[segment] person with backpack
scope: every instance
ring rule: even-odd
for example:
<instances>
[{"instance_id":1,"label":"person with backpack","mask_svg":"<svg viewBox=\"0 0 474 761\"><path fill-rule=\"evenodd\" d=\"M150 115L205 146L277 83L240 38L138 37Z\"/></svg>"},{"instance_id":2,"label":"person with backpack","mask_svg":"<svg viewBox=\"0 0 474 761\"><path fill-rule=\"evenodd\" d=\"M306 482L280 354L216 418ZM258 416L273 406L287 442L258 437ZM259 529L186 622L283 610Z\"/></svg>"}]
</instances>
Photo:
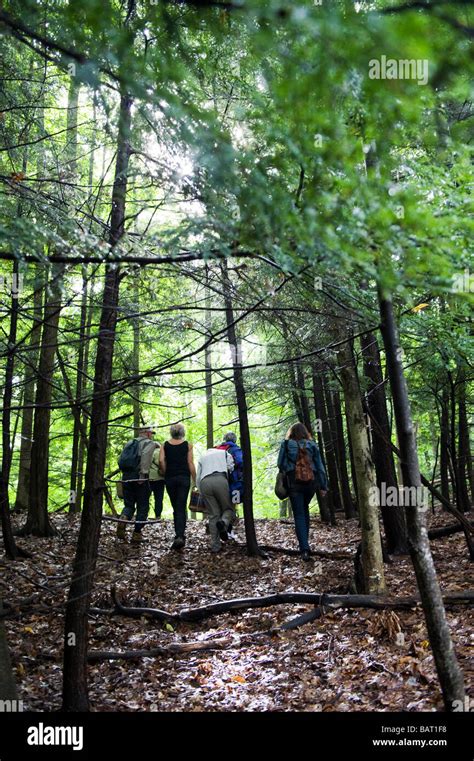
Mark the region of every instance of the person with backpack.
<instances>
[{"instance_id":1,"label":"person with backpack","mask_svg":"<svg viewBox=\"0 0 474 761\"><path fill-rule=\"evenodd\" d=\"M278 468L280 472L285 474L288 494L294 517L296 535L303 561L310 561L309 531L310 522L309 513L309 504L317 489L324 497L327 491L327 479L318 446L313 440L305 425L299 422L290 427L283 442L281 443L278 458Z\"/></svg>"},{"instance_id":2,"label":"person with backpack","mask_svg":"<svg viewBox=\"0 0 474 761\"><path fill-rule=\"evenodd\" d=\"M209 523L209 531L211 539L211 552L216 553L220 552L222 548L221 541L228 541L228 532L235 519L235 509L232 503L229 490L229 475L234 471L234 460L230 452L219 446L207 450L199 460L196 479L196 485L204 500L205 505L208 511Z\"/></svg>"},{"instance_id":3,"label":"person with backpack","mask_svg":"<svg viewBox=\"0 0 474 761\"><path fill-rule=\"evenodd\" d=\"M173 509L175 536L171 549L180 551L185 545L185 535L187 512L187 503L191 479L196 480L196 472L193 457L193 446L185 438L185 427L179 423L170 426L170 439L160 448L159 467L165 479L166 490L170 499Z\"/></svg>"},{"instance_id":4,"label":"person with backpack","mask_svg":"<svg viewBox=\"0 0 474 761\"><path fill-rule=\"evenodd\" d=\"M240 504L243 500L243 491L244 487L243 480L243 455L242 450L237 444L237 438L234 432L230 431L225 434L222 443L216 448L224 450L230 453L234 462L234 468L229 475L229 488L231 501L233 505Z\"/></svg>"},{"instance_id":5,"label":"person with backpack","mask_svg":"<svg viewBox=\"0 0 474 761\"><path fill-rule=\"evenodd\" d=\"M122 474L124 508L120 516L132 520L136 508L136 520L131 542L139 544L142 540L142 528L148 517L150 492L149 473L156 444L153 440L154 430L150 427L144 427L139 430L139 436L127 442L118 460L118 464ZM126 523L118 523L117 530L117 538L126 539Z\"/></svg>"}]
</instances>

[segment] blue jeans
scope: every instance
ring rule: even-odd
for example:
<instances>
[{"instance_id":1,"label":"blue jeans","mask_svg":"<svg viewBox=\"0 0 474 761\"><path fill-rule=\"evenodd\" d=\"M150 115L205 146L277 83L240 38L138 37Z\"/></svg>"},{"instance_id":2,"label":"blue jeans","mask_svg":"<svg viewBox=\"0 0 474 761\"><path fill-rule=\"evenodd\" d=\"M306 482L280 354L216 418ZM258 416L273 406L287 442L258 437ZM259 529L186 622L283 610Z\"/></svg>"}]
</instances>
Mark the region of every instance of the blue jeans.
<instances>
[{"instance_id":1,"label":"blue jeans","mask_svg":"<svg viewBox=\"0 0 474 761\"><path fill-rule=\"evenodd\" d=\"M296 534L301 552L309 550L309 529L310 525L309 508L309 504L315 492L314 486L299 486L295 488L289 488L289 497L294 517Z\"/></svg>"},{"instance_id":2,"label":"blue jeans","mask_svg":"<svg viewBox=\"0 0 474 761\"><path fill-rule=\"evenodd\" d=\"M121 515L126 516L128 520L132 520L136 506L137 513L135 527L135 532L140 533L145 522L147 521L149 509L150 487L148 480L141 484L136 481L123 481L124 508Z\"/></svg>"},{"instance_id":3,"label":"blue jeans","mask_svg":"<svg viewBox=\"0 0 474 761\"><path fill-rule=\"evenodd\" d=\"M187 514L187 503L190 486L190 475L178 475L165 478L166 490L170 499L173 509L175 533L177 537L184 537L185 533Z\"/></svg>"}]
</instances>

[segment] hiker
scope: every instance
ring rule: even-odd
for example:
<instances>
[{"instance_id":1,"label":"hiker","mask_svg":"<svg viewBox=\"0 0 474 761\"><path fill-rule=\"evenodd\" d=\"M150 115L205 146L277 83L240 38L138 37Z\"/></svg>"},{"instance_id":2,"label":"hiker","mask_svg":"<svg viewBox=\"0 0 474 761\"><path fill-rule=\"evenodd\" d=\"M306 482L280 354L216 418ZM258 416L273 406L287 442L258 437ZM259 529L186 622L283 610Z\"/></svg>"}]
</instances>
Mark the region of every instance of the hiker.
<instances>
[{"instance_id":1,"label":"hiker","mask_svg":"<svg viewBox=\"0 0 474 761\"><path fill-rule=\"evenodd\" d=\"M139 543L143 540L141 533L143 525L148 519L150 493L149 474L152 458L156 445L153 439L154 432L152 427L142 427L137 438L130 440L125 446L117 463L122 473L124 508L121 515L128 520L132 519L136 508L137 513L135 525L131 540L132 543ZM126 523L118 523L117 530L117 538L126 539Z\"/></svg>"},{"instance_id":2,"label":"hiker","mask_svg":"<svg viewBox=\"0 0 474 761\"><path fill-rule=\"evenodd\" d=\"M229 490L229 474L233 472L235 466L232 455L218 446L207 450L199 460L196 481L196 485L203 498L208 511L209 523L209 530L211 541L211 553L219 553L222 548L221 540L227 541L229 532L235 519L235 509L232 503Z\"/></svg>"},{"instance_id":3,"label":"hiker","mask_svg":"<svg viewBox=\"0 0 474 761\"><path fill-rule=\"evenodd\" d=\"M185 427L179 423L170 426L170 438L160 449L159 466L164 478L167 492L173 508L175 536L171 549L180 550L185 546L185 533L187 513L187 503L190 487L191 477L195 482L196 474L193 457L193 447L185 438Z\"/></svg>"},{"instance_id":4,"label":"hiker","mask_svg":"<svg viewBox=\"0 0 474 761\"><path fill-rule=\"evenodd\" d=\"M156 519L160 519L162 514L165 485L164 477L161 472L159 466L159 460L161 445L157 442L155 442L155 450L154 450L150 467L149 476L150 490L154 497L154 510Z\"/></svg>"},{"instance_id":5,"label":"hiker","mask_svg":"<svg viewBox=\"0 0 474 761\"><path fill-rule=\"evenodd\" d=\"M217 448L227 451L231 454L234 462L234 468L229 477L229 486L231 501L233 505L241 504L243 497L243 455L242 450L237 444L237 438L235 432L229 431L224 436L221 444Z\"/></svg>"},{"instance_id":6,"label":"hiker","mask_svg":"<svg viewBox=\"0 0 474 761\"><path fill-rule=\"evenodd\" d=\"M285 440L281 443L278 458L278 467L279 471L286 474L286 482L289 498L294 516L295 528L302 559L306 561L310 561L309 530L310 523L309 512L309 504L316 491L320 491L321 496L325 496L327 489L327 479L318 446L313 440L307 429L302 423L298 422L289 428Z\"/></svg>"}]
</instances>

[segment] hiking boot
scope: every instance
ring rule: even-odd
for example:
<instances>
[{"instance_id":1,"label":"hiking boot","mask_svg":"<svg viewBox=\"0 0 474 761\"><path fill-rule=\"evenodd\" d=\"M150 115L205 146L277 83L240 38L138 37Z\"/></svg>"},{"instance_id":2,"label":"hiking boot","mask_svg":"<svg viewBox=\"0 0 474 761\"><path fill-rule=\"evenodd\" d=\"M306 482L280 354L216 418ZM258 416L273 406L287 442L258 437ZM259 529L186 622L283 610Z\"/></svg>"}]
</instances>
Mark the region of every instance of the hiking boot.
<instances>
[{"instance_id":1,"label":"hiking boot","mask_svg":"<svg viewBox=\"0 0 474 761\"><path fill-rule=\"evenodd\" d=\"M120 521L117 525L117 529L116 534L117 538L121 540L125 540L126 538L126 523Z\"/></svg>"},{"instance_id":2,"label":"hiking boot","mask_svg":"<svg viewBox=\"0 0 474 761\"><path fill-rule=\"evenodd\" d=\"M176 536L171 547L171 549L175 550L179 550L185 547L185 541L184 537L180 536Z\"/></svg>"},{"instance_id":3,"label":"hiking boot","mask_svg":"<svg viewBox=\"0 0 474 761\"><path fill-rule=\"evenodd\" d=\"M308 562L311 560L310 551L308 550L306 550L302 552L302 560Z\"/></svg>"},{"instance_id":4,"label":"hiking boot","mask_svg":"<svg viewBox=\"0 0 474 761\"><path fill-rule=\"evenodd\" d=\"M131 538L131 543L135 544L139 544L143 542L143 538L141 532L134 531Z\"/></svg>"},{"instance_id":5,"label":"hiking boot","mask_svg":"<svg viewBox=\"0 0 474 761\"><path fill-rule=\"evenodd\" d=\"M220 542L218 543L212 544L210 549L211 553L216 554L222 551L222 546Z\"/></svg>"},{"instance_id":6,"label":"hiking boot","mask_svg":"<svg viewBox=\"0 0 474 761\"><path fill-rule=\"evenodd\" d=\"M222 541L227 541L228 539L228 534L226 526L223 520L218 520L216 524L216 527L218 531L220 537Z\"/></svg>"}]
</instances>

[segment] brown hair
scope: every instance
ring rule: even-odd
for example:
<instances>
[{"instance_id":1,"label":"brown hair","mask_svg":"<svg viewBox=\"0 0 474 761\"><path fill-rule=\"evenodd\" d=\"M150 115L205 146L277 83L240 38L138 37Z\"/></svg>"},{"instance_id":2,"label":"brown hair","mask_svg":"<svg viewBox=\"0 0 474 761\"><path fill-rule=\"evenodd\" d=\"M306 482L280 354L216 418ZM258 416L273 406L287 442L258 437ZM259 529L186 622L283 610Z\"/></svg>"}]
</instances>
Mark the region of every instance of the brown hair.
<instances>
[{"instance_id":1,"label":"brown hair","mask_svg":"<svg viewBox=\"0 0 474 761\"><path fill-rule=\"evenodd\" d=\"M288 430L286 435L286 439L301 440L306 439L310 440L313 438L304 424L299 422L292 425Z\"/></svg>"}]
</instances>

